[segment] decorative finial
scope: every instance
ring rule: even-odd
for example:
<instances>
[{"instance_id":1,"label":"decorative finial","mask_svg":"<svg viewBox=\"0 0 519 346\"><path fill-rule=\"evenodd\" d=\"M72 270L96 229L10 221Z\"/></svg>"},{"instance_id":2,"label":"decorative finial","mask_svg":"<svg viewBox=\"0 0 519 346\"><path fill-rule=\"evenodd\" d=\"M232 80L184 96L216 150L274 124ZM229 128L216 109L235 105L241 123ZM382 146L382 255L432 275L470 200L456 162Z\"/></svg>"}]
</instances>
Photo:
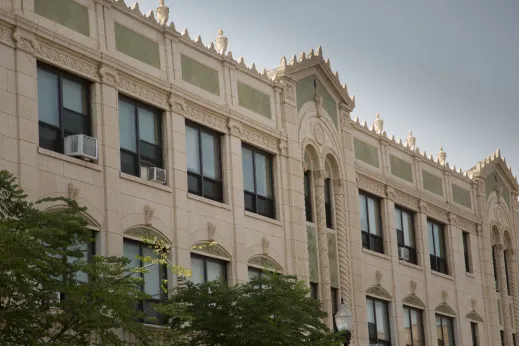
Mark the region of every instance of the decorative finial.
<instances>
[{"instance_id":1,"label":"decorative finial","mask_svg":"<svg viewBox=\"0 0 519 346\"><path fill-rule=\"evenodd\" d=\"M287 60L285 56L283 56L280 61L280 66L282 67L286 67L287 63Z\"/></svg>"},{"instance_id":2,"label":"decorative finial","mask_svg":"<svg viewBox=\"0 0 519 346\"><path fill-rule=\"evenodd\" d=\"M169 7L165 5L165 0L159 0L159 6L156 10L157 20L160 25L165 26L169 18Z\"/></svg>"},{"instance_id":3,"label":"decorative finial","mask_svg":"<svg viewBox=\"0 0 519 346\"><path fill-rule=\"evenodd\" d=\"M373 123L373 127L378 134L382 133L384 121L381 119L379 113L376 113L376 118L374 122Z\"/></svg>"},{"instance_id":4,"label":"decorative finial","mask_svg":"<svg viewBox=\"0 0 519 346\"><path fill-rule=\"evenodd\" d=\"M413 150L415 149L416 141L416 137L414 137L411 130L410 130L406 139L406 143L409 149Z\"/></svg>"},{"instance_id":5,"label":"decorative finial","mask_svg":"<svg viewBox=\"0 0 519 346\"><path fill-rule=\"evenodd\" d=\"M445 303L447 303L448 293L446 290L442 290L442 297L443 303L447 304Z\"/></svg>"},{"instance_id":6,"label":"decorative finial","mask_svg":"<svg viewBox=\"0 0 519 346\"><path fill-rule=\"evenodd\" d=\"M319 45L316 52L316 56L321 56L321 58L323 53L322 51L322 47L320 46Z\"/></svg>"},{"instance_id":7,"label":"decorative finial","mask_svg":"<svg viewBox=\"0 0 519 346\"><path fill-rule=\"evenodd\" d=\"M290 65L294 65L297 61L297 60L295 53L291 58L290 63Z\"/></svg>"},{"instance_id":8,"label":"decorative finial","mask_svg":"<svg viewBox=\"0 0 519 346\"><path fill-rule=\"evenodd\" d=\"M445 165L446 161L446 157L447 155L445 151L443 149L443 145L440 149L440 152L437 154L438 160L441 165Z\"/></svg>"},{"instance_id":9,"label":"decorative finial","mask_svg":"<svg viewBox=\"0 0 519 346\"><path fill-rule=\"evenodd\" d=\"M221 30L220 28L217 36L216 39L216 49L219 54L224 55L227 49L228 42L228 38L224 35L222 28Z\"/></svg>"},{"instance_id":10,"label":"decorative finial","mask_svg":"<svg viewBox=\"0 0 519 346\"><path fill-rule=\"evenodd\" d=\"M476 311L477 304L477 300L475 298L471 298L471 303L472 311Z\"/></svg>"},{"instance_id":11,"label":"decorative finial","mask_svg":"<svg viewBox=\"0 0 519 346\"><path fill-rule=\"evenodd\" d=\"M207 225L208 229L208 239L210 242L214 242L215 240L216 226L213 222L209 221L208 221Z\"/></svg>"},{"instance_id":12,"label":"decorative finial","mask_svg":"<svg viewBox=\"0 0 519 346\"><path fill-rule=\"evenodd\" d=\"M412 295L416 295L416 293L417 283L415 281L411 280L410 282L411 290Z\"/></svg>"},{"instance_id":13,"label":"decorative finial","mask_svg":"<svg viewBox=\"0 0 519 346\"><path fill-rule=\"evenodd\" d=\"M269 245L270 245L269 241L266 237L262 237L262 249L263 255L268 256L269 249Z\"/></svg>"},{"instance_id":14,"label":"decorative finial","mask_svg":"<svg viewBox=\"0 0 519 346\"><path fill-rule=\"evenodd\" d=\"M382 272L378 271L376 271L376 281L378 286L381 286L382 276L383 275Z\"/></svg>"}]
</instances>

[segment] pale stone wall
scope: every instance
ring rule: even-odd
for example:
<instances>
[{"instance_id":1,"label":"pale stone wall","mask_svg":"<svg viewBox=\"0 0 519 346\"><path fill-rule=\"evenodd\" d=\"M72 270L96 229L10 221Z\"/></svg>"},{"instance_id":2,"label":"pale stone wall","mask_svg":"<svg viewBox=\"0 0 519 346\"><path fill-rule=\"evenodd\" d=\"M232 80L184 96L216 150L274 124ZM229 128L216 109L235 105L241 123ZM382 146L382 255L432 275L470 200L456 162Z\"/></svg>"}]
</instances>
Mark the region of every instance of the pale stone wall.
<instances>
[{"instance_id":1,"label":"pale stone wall","mask_svg":"<svg viewBox=\"0 0 519 346\"><path fill-rule=\"evenodd\" d=\"M388 301L392 344L401 346L404 335L403 303L423 309L426 344L434 344L436 338L435 313L454 317L456 345L471 345L470 321L479 322L480 345L500 345L500 330L504 329L508 346L519 315L518 251L510 252L511 292L495 290L491 254L491 245L516 251L519 210L517 199L519 187L499 153L495 153L469 171L470 177L455 171L445 164L442 151L434 161L420 151L409 136L406 145L388 137L379 121L373 129L349 118L356 103L324 59L320 48L288 63L285 58L274 72L260 72L229 55L220 55L210 46L190 37L126 7L122 1L102 0L71 0L88 9L88 37L34 12L34 0L0 0L0 168L12 172L32 199L49 196L71 196L87 208L93 226L99 230L97 248L102 255L122 255L124 233L133 227L147 227L171 242L175 248L172 261L189 269L191 246L204 241L215 240L229 259L228 278L231 284L246 281L248 261L255 256L268 256L285 272L309 281L311 267L325 309L331 313L330 281L339 289L341 296L355 313L354 345L366 345L368 341L366 295ZM93 135L98 141L99 159L94 162L86 162L38 147L38 108L36 76L36 61L41 61L90 81ZM118 95L125 95L158 108L163 116L163 147L167 184L163 186L121 172ZM223 202L216 202L187 193L186 118L222 133ZM242 143L247 143L274 155L273 167L276 220L244 211L242 161ZM362 248L358 199L359 189L381 198L384 254ZM158 45L158 58L151 65L117 50L114 22L129 28ZM394 214L395 204L415 213L414 222L418 260L417 266L399 259ZM433 272L430 267L427 228L428 217L445 225L448 275ZM217 81L212 73L210 92L182 78L182 54L217 72ZM270 112L257 113L239 104L238 83L246 84L270 98ZM303 175L305 168L313 172L314 223L305 222ZM309 90L297 93L297 81L314 75L327 103L318 97L299 102L296 95L307 95ZM326 229L323 186L325 177L332 179L333 230ZM465 271L462 231L470 233L471 274ZM314 254L308 252L307 226L315 232ZM498 280L504 285L503 254L499 253ZM336 236L337 256L329 248L329 234ZM434 175L441 183L424 175L422 171ZM501 325L498 316L498 301L503 319ZM335 277L337 267L340 273L338 283ZM303 164L304 152L310 161Z\"/></svg>"}]
</instances>

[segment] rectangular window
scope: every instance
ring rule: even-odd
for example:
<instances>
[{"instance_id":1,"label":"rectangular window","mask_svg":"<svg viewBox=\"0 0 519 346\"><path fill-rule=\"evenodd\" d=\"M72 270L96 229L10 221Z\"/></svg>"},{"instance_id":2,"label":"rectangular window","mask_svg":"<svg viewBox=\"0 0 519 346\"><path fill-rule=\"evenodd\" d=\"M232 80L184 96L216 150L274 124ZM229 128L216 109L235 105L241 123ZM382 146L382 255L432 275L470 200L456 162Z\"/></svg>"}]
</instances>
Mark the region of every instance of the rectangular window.
<instances>
[{"instance_id":1,"label":"rectangular window","mask_svg":"<svg viewBox=\"0 0 519 346\"><path fill-rule=\"evenodd\" d=\"M311 171L305 171L304 174L304 189L305 209L306 221L309 222L313 222L313 211L312 196L311 175Z\"/></svg>"},{"instance_id":2,"label":"rectangular window","mask_svg":"<svg viewBox=\"0 0 519 346\"><path fill-rule=\"evenodd\" d=\"M331 180L332 179L328 178L324 180L325 186L324 185L325 201L325 207L326 227L332 229L333 229L333 222L332 195L331 184Z\"/></svg>"},{"instance_id":3,"label":"rectangular window","mask_svg":"<svg viewBox=\"0 0 519 346\"><path fill-rule=\"evenodd\" d=\"M334 332L337 332L338 330L335 323L335 314L337 313L338 309L338 295L339 293L337 288L331 287L331 296L332 312L332 316Z\"/></svg>"},{"instance_id":4,"label":"rectangular window","mask_svg":"<svg viewBox=\"0 0 519 346\"><path fill-rule=\"evenodd\" d=\"M363 247L367 249L381 253L384 253L383 245L382 226L381 221L380 200L377 198L359 191L359 200L361 224L362 240Z\"/></svg>"},{"instance_id":5,"label":"rectangular window","mask_svg":"<svg viewBox=\"0 0 519 346\"><path fill-rule=\"evenodd\" d=\"M509 296L513 294L511 294L509 276L509 252L508 249L504 250L504 260L505 274L505 278L507 289L508 294Z\"/></svg>"},{"instance_id":6,"label":"rectangular window","mask_svg":"<svg viewBox=\"0 0 519 346\"><path fill-rule=\"evenodd\" d=\"M504 339L504 331L502 330L500 330L500 334L501 346L505 346Z\"/></svg>"},{"instance_id":7,"label":"rectangular window","mask_svg":"<svg viewBox=\"0 0 519 346\"><path fill-rule=\"evenodd\" d=\"M471 326L472 344L474 346L479 346L479 342L478 329L477 323L471 322Z\"/></svg>"},{"instance_id":8,"label":"rectangular window","mask_svg":"<svg viewBox=\"0 0 519 346\"><path fill-rule=\"evenodd\" d=\"M470 251L470 234L467 232L462 232L462 236L464 253L465 266L466 272L472 272L471 260Z\"/></svg>"},{"instance_id":9,"label":"rectangular window","mask_svg":"<svg viewBox=\"0 0 519 346\"><path fill-rule=\"evenodd\" d=\"M192 273L191 280L197 284L204 283L215 280L227 281L227 262L217 259L196 254L191 254L191 269Z\"/></svg>"},{"instance_id":10,"label":"rectangular window","mask_svg":"<svg viewBox=\"0 0 519 346\"><path fill-rule=\"evenodd\" d=\"M318 284L316 283L310 282L310 295L312 299L318 300Z\"/></svg>"},{"instance_id":11,"label":"rectangular window","mask_svg":"<svg viewBox=\"0 0 519 346\"><path fill-rule=\"evenodd\" d=\"M64 138L71 135L83 134L88 136L92 135L91 131L90 82L79 78L67 73L48 66L38 62L37 69L38 114L39 126L39 146L46 149L61 153L64 153Z\"/></svg>"},{"instance_id":12,"label":"rectangular window","mask_svg":"<svg viewBox=\"0 0 519 346\"><path fill-rule=\"evenodd\" d=\"M497 266L497 262L496 255L495 246L496 245L492 246L492 259L493 269L495 284L495 288L499 293L500 284L498 279Z\"/></svg>"},{"instance_id":13,"label":"rectangular window","mask_svg":"<svg viewBox=\"0 0 519 346\"><path fill-rule=\"evenodd\" d=\"M396 223L397 239L398 247L407 249L409 253L409 262L417 265L417 256L415 235L414 226L414 217L412 212L404 209L400 207L395 206L395 215Z\"/></svg>"},{"instance_id":14,"label":"rectangular window","mask_svg":"<svg viewBox=\"0 0 519 346\"><path fill-rule=\"evenodd\" d=\"M444 226L439 223L435 221L429 219L427 222L428 226L428 231L430 255L430 259L431 269L434 271L446 274L448 274L447 261L445 241Z\"/></svg>"},{"instance_id":15,"label":"rectangular window","mask_svg":"<svg viewBox=\"0 0 519 346\"><path fill-rule=\"evenodd\" d=\"M420 346L424 345L424 332L422 315L422 311L420 310L405 306L404 307L404 318L405 340L405 346Z\"/></svg>"},{"instance_id":16,"label":"rectangular window","mask_svg":"<svg viewBox=\"0 0 519 346\"><path fill-rule=\"evenodd\" d=\"M438 344L440 346L455 346L454 328L453 323L453 318L452 318L436 314L436 324Z\"/></svg>"},{"instance_id":17,"label":"rectangular window","mask_svg":"<svg viewBox=\"0 0 519 346\"><path fill-rule=\"evenodd\" d=\"M250 212L256 213L271 218L275 218L275 208L273 188L273 180L272 155L266 153L253 147L242 145L242 152L243 175L244 191L244 195L245 209Z\"/></svg>"},{"instance_id":18,"label":"rectangular window","mask_svg":"<svg viewBox=\"0 0 519 346\"><path fill-rule=\"evenodd\" d=\"M148 168L153 167L163 168L162 126L162 120L161 111L157 109L126 97L120 96L118 105L119 109L119 117L121 168L122 172L138 177L147 178L147 172Z\"/></svg>"},{"instance_id":19,"label":"rectangular window","mask_svg":"<svg viewBox=\"0 0 519 346\"><path fill-rule=\"evenodd\" d=\"M513 342L513 346L516 346L516 334L514 333L512 334Z\"/></svg>"},{"instance_id":20,"label":"rectangular window","mask_svg":"<svg viewBox=\"0 0 519 346\"><path fill-rule=\"evenodd\" d=\"M386 301L378 300L367 296L366 303L366 309L368 322L368 326L369 340L370 344L391 345L391 340L389 326L389 321L388 304Z\"/></svg>"},{"instance_id":21,"label":"rectangular window","mask_svg":"<svg viewBox=\"0 0 519 346\"><path fill-rule=\"evenodd\" d=\"M133 276L140 277L144 280L142 290L151 297L149 300L139 302L137 308L143 312L145 316L142 322L150 324L164 324L166 319L153 309L153 305L166 299L167 295L163 289L164 280L167 280L167 270L166 265L154 264L148 267L151 263L140 258L149 257L153 260L159 258L159 254L154 251L149 245L134 240L124 239L124 256L131 261L127 268L140 268L147 266L148 273L134 273Z\"/></svg>"},{"instance_id":22,"label":"rectangular window","mask_svg":"<svg viewBox=\"0 0 519 346\"><path fill-rule=\"evenodd\" d=\"M209 199L221 202L223 200L222 185L221 160L221 153L220 149L221 135L204 127L191 123L186 123L186 139L188 187L189 192Z\"/></svg>"}]
</instances>

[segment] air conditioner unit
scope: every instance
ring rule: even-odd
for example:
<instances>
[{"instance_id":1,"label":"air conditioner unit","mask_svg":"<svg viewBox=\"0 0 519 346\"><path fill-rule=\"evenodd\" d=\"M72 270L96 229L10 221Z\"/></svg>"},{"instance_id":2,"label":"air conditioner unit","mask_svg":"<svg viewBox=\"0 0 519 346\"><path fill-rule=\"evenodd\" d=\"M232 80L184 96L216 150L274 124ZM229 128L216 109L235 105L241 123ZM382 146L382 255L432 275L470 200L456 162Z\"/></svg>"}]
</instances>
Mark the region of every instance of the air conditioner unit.
<instances>
[{"instance_id":1,"label":"air conditioner unit","mask_svg":"<svg viewBox=\"0 0 519 346\"><path fill-rule=\"evenodd\" d=\"M90 137L82 134L80 135L73 135L65 137L64 143L64 147L65 155L76 157L79 157L87 161L93 160L97 160L98 157L97 142L96 138Z\"/></svg>"},{"instance_id":2,"label":"air conditioner unit","mask_svg":"<svg viewBox=\"0 0 519 346\"><path fill-rule=\"evenodd\" d=\"M409 261L410 255L410 250L404 247L399 247L399 258L405 260L405 261Z\"/></svg>"},{"instance_id":3,"label":"air conditioner unit","mask_svg":"<svg viewBox=\"0 0 519 346\"><path fill-rule=\"evenodd\" d=\"M500 290L500 282L496 280L495 283L495 290L498 291Z\"/></svg>"},{"instance_id":4,"label":"air conditioner unit","mask_svg":"<svg viewBox=\"0 0 519 346\"><path fill-rule=\"evenodd\" d=\"M156 167L149 167L148 170L148 180L151 181L162 184L166 184L166 171L163 169Z\"/></svg>"}]
</instances>

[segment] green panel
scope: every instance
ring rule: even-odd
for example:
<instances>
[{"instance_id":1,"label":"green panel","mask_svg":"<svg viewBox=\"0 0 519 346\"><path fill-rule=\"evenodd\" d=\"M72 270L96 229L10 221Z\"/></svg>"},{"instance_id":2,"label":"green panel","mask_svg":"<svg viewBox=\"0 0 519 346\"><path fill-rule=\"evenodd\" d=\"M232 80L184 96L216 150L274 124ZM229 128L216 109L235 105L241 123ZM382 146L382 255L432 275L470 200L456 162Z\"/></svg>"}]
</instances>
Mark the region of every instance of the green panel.
<instances>
[{"instance_id":1,"label":"green panel","mask_svg":"<svg viewBox=\"0 0 519 346\"><path fill-rule=\"evenodd\" d=\"M355 157L358 159L373 166L378 168L379 166L378 150L377 148L358 139L354 137Z\"/></svg>"},{"instance_id":2,"label":"green panel","mask_svg":"<svg viewBox=\"0 0 519 346\"><path fill-rule=\"evenodd\" d=\"M392 155L390 155L391 174L400 178L406 180L410 182L413 182L412 168L412 165L406 161Z\"/></svg>"},{"instance_id":3,"label":"green panel","mask_svg":"<svg viewBox=\"0 0 519 346\"><path fill-rule=\"evenodd\" d=\"M158 43L136 32L117 23L114 26L115 31L116 49L121 52L131 57L156 68L160 70L160 56Z\"/></svg>"},{"instance_id":4,"label":"green panel","mask_svg":"<svg viewBox=\"0 0 519 346\"><path fill-rule=\"evenodd\" d=\"M422 174L423 184L424 189L441 196L443 196L443 190L442 179L424 170L422 170Z\"/></svg>"},{"instance_id":5,"label":"green panel","mask_svg":"<svg viewBox=\"0 0 519 346\"><path fill-rule=\"evenodd\" d=\"M237 85L238 89L238 97L239 105L248 109L267 118L271 119L271 106L270 97L262 92L238 81Z\"/></svg>"},{"instance_id":6,"label":"green panel","mask_svg":"<svg viewBox=\"0 0 519 346\"><path fill-rule=\"evenodd\" d=\"M494 171L487 176L485 184L486 186L486 194L487 198L490 194L490 193L496 191L498 185L501 187L502 191L502 196L509 208L510 208L511 204L510 190L508 188L504 182L500 179L498 174Z\"/></svg>"},{"instance_id":7,"label":"green panel","mask_svg":"<svg viewBox=\"0 0 519 346\"><path fill-rule=\"evenodd\" d=\"M77 3L71 0L34 0L34 7L35 13L86 36L90 36L89 23L88 8Z\"/></svg>"},{"instance_id":8,"label":"green panel","mask_svg":"<svg viewBox=\"0 0 519 346\"><path fill-rule=\"evenodd\" d=\"M307 235L308 247L309 269L309 278L311 282L319 283L318 268L317 241L315 228L311 226L307 226Z\"/></svg>"},{"instance_id":9,"label":"green panel","mask_svg":"<svg viewBox=\"0 0 519 346\"><path fill-rule=\"evenodd\" d=\"M337 251L336 236L333 232L328 232L328 251L329 257L330 279L330 283L331 287L339 288L339 279L338 260Z\"/></svg>"},{"instance_id":10,"label":"green panel","mask_svg":"<svg viewBox=\"0 0 519 346\"><path fill-rule=\"evenodd\" d=\"M452 184L453 201L458 204L459 204L468 208L471 208L471 204L470 191L456 185L457 184Z\"/></svg>"},{"instance_id":11,"label":"green panel","mask_svg":"<svg viewBox=\"0 0 519 346\"><path fill-rule=\"evenodd\" d=\"M199 62L184 55L181 55L182 79L187 82L196 86L213 94L220 96L219 81L218 71L215 70Z\"/></svg>"},{"instance_id":12,"label":"green panel","mask_svg":"<svg viewBox=\"0 0 519 346\"><path fill-rule=\"evenodd\" d=\"M315 95L316 93L323 98L323 107L327 112L336 126L337 126L337 105L335 101L317 77L316 75L311 75L298 81L296 85L296 89L297 105L299 111L305 103L309 101L315 102ZM316 81L316 85L314 88L314 79Z\"/></svg>"}]
</instances>

